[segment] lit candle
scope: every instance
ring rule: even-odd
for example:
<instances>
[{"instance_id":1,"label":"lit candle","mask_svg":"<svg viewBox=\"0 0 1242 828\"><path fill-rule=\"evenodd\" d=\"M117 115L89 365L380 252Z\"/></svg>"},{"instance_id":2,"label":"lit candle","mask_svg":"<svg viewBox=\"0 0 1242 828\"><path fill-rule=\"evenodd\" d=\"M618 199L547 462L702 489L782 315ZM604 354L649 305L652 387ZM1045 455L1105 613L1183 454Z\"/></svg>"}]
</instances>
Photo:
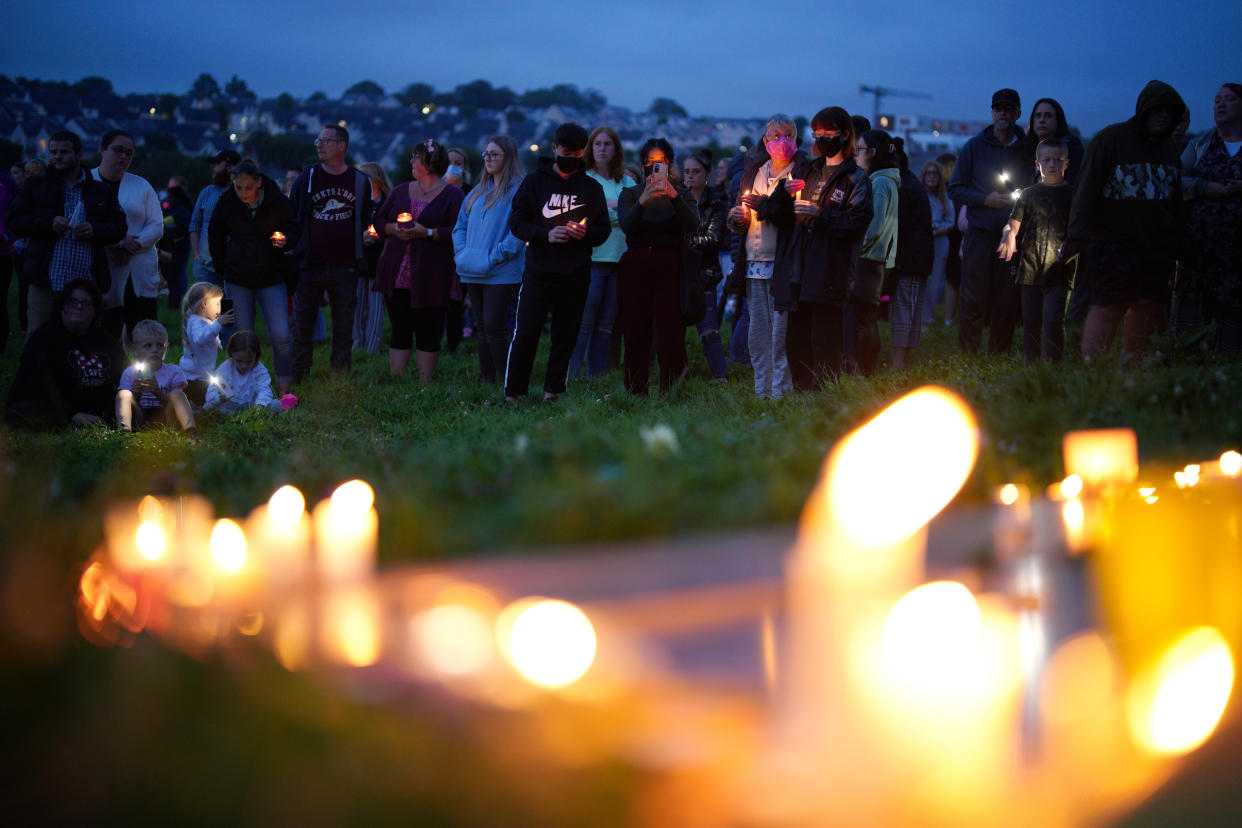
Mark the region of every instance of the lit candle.
<instances>
[{"instance_id":1,"label":"lit candle","mask_svg":"<svg viewBox=\"0 0 1242 828\"><path fill-rule=\"evenodd\" d=\"M413 223L413 217L411 213L407 212L401 212L396 219L398 225L403 228Z\"/></svg>"},{"instance_id":2,"label":"lit candle","mask_svg":"<svg viewBox=\"0 0 1242 828\"><path fill-rule=\"evenodd\" d=\"M319 621L319 640L323 655L330 662L353 667L366 667L378 661L383 648L383 630L381 606L375 590L369 586L356 585L331 589L324 598Z\"/></svg>"},{"instance_id":3,"label":"lit candle","mask_svg":"<svg viewBox=\"0 0 1242 828\"><path fill-rule=\"evenodd\" d=\"M377 536L377 516L373 507L374 493L370 486L361 480L354 480L339 486L328 500L320 502L315 508L313 515L316 561L321 576L328 581L354 581L373 575L375 568Z\"/></svg>"},{"instance_id":4,"label":"lit candle","mask_svg":"<svg viewBox=\"0 0 1242 828\"><path fill-rule=\"evenodd\" d=\"M246 523L246 532L249 543L258 558L271 595L276 598L291 588L296 589L302 585L310 561L310 522L306 515L304 498L298 489L286 484L275 491L267 503L253 510Z\"/></svg>"},{"instance_id":5,"label":"lit candle","mask_svg":"<svg viewBox=\"0 0 1242 828\"><path fill-rule=\"evenodd\" d=\"M368 239L378 239L378 234L373 224L367 227L365 234Z\"/></svg>"},{"instance_id":6,"label":"lit candle","mask_svg":"<svg viewBox=\"0 0 1242 828\"><path fill-rule=\"evenodd\" d=\"M282 242L286 239L285 234L279 231L276 231L271 234L271 241L275 243L278 242Z\"/></svg>"},{"instance_id":7,"label":"lit candle","mask_svg":"<svg viewBox=\"0 0 1242 828\"><path fill-rule=\"evenodd\" d=\"M1078 474L1086 485L1094 488L1113 483L1128 483L1133 481L1138 475L1137 440L1133 429L1120 428L1067 432L1063 438L1063 457L1067 474Z\"/></svg>"}]
</instances>

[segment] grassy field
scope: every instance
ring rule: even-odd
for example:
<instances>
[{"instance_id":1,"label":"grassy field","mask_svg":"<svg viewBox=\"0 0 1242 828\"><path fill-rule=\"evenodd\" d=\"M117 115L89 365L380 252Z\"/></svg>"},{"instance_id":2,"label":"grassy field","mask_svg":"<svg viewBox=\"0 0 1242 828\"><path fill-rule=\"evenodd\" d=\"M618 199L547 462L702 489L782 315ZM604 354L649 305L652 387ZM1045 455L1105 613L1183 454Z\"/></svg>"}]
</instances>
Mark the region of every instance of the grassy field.
<instances>
[{"instance_id":1,"label":"grassy field","mask_svg":"<svg viewBox=\"0 0 1242 828\"><path fill-rule=\"evenodd\" d=\"M131 436L94 428L56 435L6 433L0 479L0 659L10 771L4 775L6 799L39 808L44 820L128 822L135 813L188 823L623 824L631 776L621 767L532 781L450 728L431 726L409 707L361 705L323 691L310 676L286 674L260 652L194 661L142 636L130 650L99 650L80 639L71 609L75 570L100 540L105 506L117 499L151 493L202 492L222 515L244 515L279 485L291 481L316 500L346 478L363 477L375 486L381 529L381 563L481 555L586 541L680 535L794 521L832 442L887 403L920 384L939 383L957 390L974 406L983 428L982 456L963 499L981 499L994 484L1016 479L1040 486L1061 477L1060 436L1073 427L1135 427L1143 459L1185 463L1238 446L1242 394L1242 362L1217 362L1171 336L1160 341L1160 354L1142 363L1023 367L1017 357L962 357L956 353L955 331L936 324L911 370L849 378L821 391L774 403L754 399L748 373L737 369L726 385L710 382L696 341L690 347L694 377L663 397L627 397L618 376L577 384L554 404L501 405L500 390L478 383L473 341L443 360L434 383L388 376L387 357L358 355L351 376L328 375L322 347L311 380L297 389L303 405L286 415L203 418L200 444L170 430ZM640 432L661 424L673 429L678 449L649 451ZM0 369L0 383L9 384L21 344L15 334Z\"/></svg>"}]
</instances>

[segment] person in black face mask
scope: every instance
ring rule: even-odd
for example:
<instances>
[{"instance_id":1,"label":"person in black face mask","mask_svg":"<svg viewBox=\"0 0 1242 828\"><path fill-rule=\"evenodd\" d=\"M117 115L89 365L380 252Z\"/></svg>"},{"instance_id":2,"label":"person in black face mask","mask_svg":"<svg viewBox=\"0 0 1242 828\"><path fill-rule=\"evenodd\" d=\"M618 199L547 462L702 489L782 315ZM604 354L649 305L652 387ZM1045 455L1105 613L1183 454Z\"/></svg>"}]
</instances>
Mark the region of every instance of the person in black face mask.
<instances>
[{"instance_id":1,"label":"person in black face mask","mask_svg":"<svg viewBox=\"0 0 1242 828\"><path fill-rule=\"evenodd\" d=\"M604 192L600 185L584 172L583 154L589 134L578 124L568 123L559 126L553 136L554 159L542 158L538 169L524 179L513 199L509 228L516 237L528 243L522 285L519 291L516 328L510 344L504 380L506 401L512 403L527 393L534 357L546 318L551 315L551 344L544 384L544 401L551 401L566 390L569 363L577 337L590 280L591 250L606 241L611 231Z\"/></svg>"},{"instance_id":2,"label":"person in black face mask","mask_svg":"<svg viewBox=\"0 0 1242 828\"><path fill-rule=\"evenodd\" d=\"M815 158L796 164L786 185L776 190L759 212L760 217L777 224L779 231L771 289L776 308L788 311L786 352L795 389L812 390L825 380L834 380L840 374L844 341L844 311L852 278L853 263L872 216L872 192L867 174L853 159L855 139L849 114L840 107L827 107L816 114L811 125Z\"/></svg>"}]
</instances>

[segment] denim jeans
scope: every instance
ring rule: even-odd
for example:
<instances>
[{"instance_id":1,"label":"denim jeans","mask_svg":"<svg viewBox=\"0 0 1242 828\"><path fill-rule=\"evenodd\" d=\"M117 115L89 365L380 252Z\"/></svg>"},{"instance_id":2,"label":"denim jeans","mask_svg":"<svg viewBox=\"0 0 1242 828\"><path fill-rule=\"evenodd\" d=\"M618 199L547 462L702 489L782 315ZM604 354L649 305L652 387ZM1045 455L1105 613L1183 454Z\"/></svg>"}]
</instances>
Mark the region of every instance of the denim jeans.
<instances>
[{"instance_id":1,"label":"denim jeans","mask_svg":"<svg viewBox=\"0 0 1242 828\"><path fill-rule=\"evenodd\" d=\"M287 302L287 290L283 283L257 289L246 287L233 283L227 283L227 291L234 301L235 319L233 329L240 331L254 331L256 302L262 311L272 350L275 379L279 383L291 382L292 376L292 360L290 326Z\"/></svg>"},{"instance_id":2,"label":"denim jeans","mask_svg":"<svg viewBox=\"0 0 1242 828\"><path fill-rule=\"evenodd\" d=\"M196 258L193 263L193 268L194 282L208 282L224 288L225 284L223 278L211 267L204 264L201 260Z\"/></svg>"},{"instance_id":3,"label":"denim jeans","mask_svg":"<svg viewBox=\"0 0 1242 828\"><path fill-rule=\"evenodd\" d=\"M322 296L327 291L331 310L332 326L330 368L334 371L349 371L352 366L352 331L358 273L357 267L350 265L318 266L303 269L294 297L293 338L293 374L296 381L309 374L313 358L312 335Z\"/></svg>"},{"instance_id":4,"label":"denim jeans","mask_svg":"<svg viewBox=\"0 0 1242 828\"><path fill-rule=\"evenodd\" d=\"M787 312L775 309L769 280L747 277L747 305L751 312L749 335L749 348L754 377L756 395L762 399L782 399L792 391L792 379L789 371L786 352Z\"/></svg>"},{"instance_id":5,"label":"denim jeans","mask_svg":"<svg viewBox=\"0 0 1242 828\"><path fill-rule=\"evenodd\" d=\"M703 320L696 324L696 329L702 342L705 356L714 379L727 379L727 370L725 356L719 331L717 307L716 301L717 297L715 289L710 289L705 292L706 311Z\"/></svg>"},{"instance_id":6,"label":"denim jeans","mask_svg":"<svg viewBox=\"0 0 1242 828\"><path fill-rule=\"evenodd\" d=\"M749 348L750 311L749 306L744 297L738 297L739 311L733 320L733 326L729 346L729 361L749 367L751 363Z\"/></svg>"},{"instance_id":7,"label":"denim jeans","mask_svg":"<svg viewBox=\"0 0 1242 828\"><path fill-rule=\"evenodd\" d=\"M356 307L352 332L353 346L355 350L361 350L371 354L379 354L386 315L384 294L372 290L373 278L360 278L357 283Z\"/></svg>"},{"instance_id":8,"label":"denim jeans","mask_svg":"<svg viewBox=\"0 0 1242 828\"><path fill-rule=\"evenodd\" d=\"M590 269L591 277L577 341L569 362L569 376L574 379L580 376L582 364L586 362L588 379L598 377L606 373L608 354L618 310L617 293L617 267L615 263L593 262Z\"/></svg>"}]
</instances>

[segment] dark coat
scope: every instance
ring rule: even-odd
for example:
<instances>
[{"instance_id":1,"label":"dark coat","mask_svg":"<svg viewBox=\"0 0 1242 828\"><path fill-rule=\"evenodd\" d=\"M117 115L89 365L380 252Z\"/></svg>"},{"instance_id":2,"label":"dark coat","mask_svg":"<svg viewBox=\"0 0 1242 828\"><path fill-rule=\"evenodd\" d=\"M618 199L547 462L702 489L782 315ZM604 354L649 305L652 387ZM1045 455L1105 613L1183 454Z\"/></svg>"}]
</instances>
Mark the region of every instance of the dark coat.
<instances>
[{"instance_id":1,"label":"dark coat","mask_svg":"<svg viewBox=\"0 0 1242 828\"><path fill-rule=\"evenodd\" d=\"M456 274L452 234L465 195L456 185L446 184L428 204L415 221L435 231L434 237L414 239L407 241L394 237L386 238L377 266L372 289L391 298L402 262L408 251L411 261L410 308L430 308L447 307L454 288ZM373 222L375 229L383 237L386 224L396 221L399 214L410 210L409 184L400 184L392 191L374 215Z\"/></svg>"},{"instance_id":2,"label":"dark coat","mask_svg":"<svg viewBox=\"0 0 1242 828\"><path fill-rule=\"evenodd\" d=\"M725 225L730 204L726 195L709 186L704 189L703 196L697 205L700 218L699 228L691 235L690 242L691 246L699 251L701 258L700 267L704 290L714 289L722 277L719 260L719 252L728 235Z\"/></svg>"},{"instance_id":3,"label":"dark coat","mask_svg":"<svg viewBox=\"0 0 1242 828\"><path fill-rule=\"evenodd\" d=\"M908 169L902 171L898 195L898 233L896 257L893 273L894 277L924 279L931 273L935 256L931 209L926 190L917 177Z\"/></svg>"},{"instance_id":4,"label":"dark coat","mask_svg":"<svg viewBox=\"0 0 1242 828\"><path fill-rule=\"evenodd\" d=\"M48 269L58 236L53 229L53 219L64 214L64 180L56 174L28 178L11 205L7 223L14 236L29 240L20 278L27 284L50 287ZM100 291L106 294L111 285L111 272L105 251L105 247L121 242L127 234L127 221L114 190L107 184L87 175L81 186L86 220L91 223L94 232L90 242L93 248L92 274Z\"/></svg>"},{"instance_id":5,"label":"dark coat","mask_svg":"<svg viewBox=\"0 0 1242 828\"><path fill-rule=\"evenodd\" d=\"M214 267L225 281L254 290L289 282L292 267L290 257L284 252L294 248L298 240L299 229L295 221L291 203L273 180L264 176L262 180L262 201L254 211L240 199L232 188L222 194L213 213L208 230L208 243ZM278 231L287 235L284 249L273 246L270 236Z\"/></svg>"},{"instance_id":6,"label":"dark coat","mask_svg":"<svg viewBox=\"0 0 1242 828\"><path fill-rule=\"evenodd\" d=\"M705 311L704 304L700 253L692 244L693 235L700 229L700 215L693 194L683 187L678 187L678 198L665 199L672 207L671 214L657 226L650 221L648 210L660 200L654 200L646 208L637 201L645 184L624 189L619 196L617 210L619 224L627 239L627 249L649 246L645 243L653 237L677 235L675 248L680 256L679 290L681 308L685 324L694 324L702 319Z\"/></svg>"},{"instance_id":7,"label":"dark coat","mask_svg":"<svg viewBox=\"0 0 1242 828\"><path fill-rule=\"evenodd\" d=\"M129 362L119 342L96 322L83 336L76 336L66 329L58 314L33 333L24 348L6 401L6 420L10 425L44 429L66 429L76 413L92 414L109 422L113 421L115 393L122 373Z\"/></svg>"},{"instance_id":8,"label":"dark coat","mask_svg":"<svg viewBox=\"0 0 1242 828\"><path fill-rule=\"evenodd\" d=\"M779 229L771 289L776 307L782 310L795 310L799 302L843 304L848 294L853 266L861 241L872 219L871 185L867 173L850 158L834 168L828 168L823 158L817 158L796 164L792 176L807 182L802 195L819 203L819 213L809 220L795 217L793 196L782 187L777 189L756 212L759 219L774 223Z\"/></svg>"}]
</instances>

